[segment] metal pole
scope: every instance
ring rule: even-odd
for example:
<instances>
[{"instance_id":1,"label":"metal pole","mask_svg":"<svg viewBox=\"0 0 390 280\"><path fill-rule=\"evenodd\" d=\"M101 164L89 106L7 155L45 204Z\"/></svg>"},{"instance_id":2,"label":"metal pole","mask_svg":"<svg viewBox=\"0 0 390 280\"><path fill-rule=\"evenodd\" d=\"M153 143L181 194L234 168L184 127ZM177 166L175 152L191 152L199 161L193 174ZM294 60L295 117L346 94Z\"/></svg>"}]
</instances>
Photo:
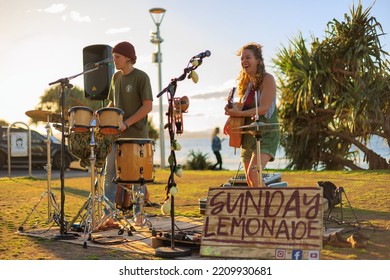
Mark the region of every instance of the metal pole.
<instances>
[{"instance_id":1,"label":"metal pole","mask_svg":"<svg viewBox=\"0 0 390 280\"><path fill-rule=\"evenodd\" d=\"M159 99L159 110L160 130L160 160L161 168L164 169L165 167L165 151L164 130L164 123L163 108L163 104L161 96ZM162 92L162 83L161 62L161 49L160 44L161 46L161 40L158 40L158 45L157 43L158 50L157 54L158 64L158 76L159 88L158 92ZM157 28L157 38L161 39L160 38L160 35L159 24L156 24Z\"/></svg>"},{"instance_id":2,"label":"metal pole","mask_svg":"<svg viewBox=\"0 0 390 280\"><path fill-rule=\"evenodd\" d=\"M160 36L160 31L159 27L164 17L166 10L162 8L153 8L149 10L152 19L156 26L156 33L152 33L151 42L157 45L157 56L154 61L158 63L158 74L159 92L161 92L162 88L161 65L162 60L161 47L161 42L164 40ZM160 130L159 128L160 152L161 156L160 163L161 168L165 168L165 154L164 131L164 126L163 105L162 98L159 98L159 114Z\"/></svg>"}]
</instances>

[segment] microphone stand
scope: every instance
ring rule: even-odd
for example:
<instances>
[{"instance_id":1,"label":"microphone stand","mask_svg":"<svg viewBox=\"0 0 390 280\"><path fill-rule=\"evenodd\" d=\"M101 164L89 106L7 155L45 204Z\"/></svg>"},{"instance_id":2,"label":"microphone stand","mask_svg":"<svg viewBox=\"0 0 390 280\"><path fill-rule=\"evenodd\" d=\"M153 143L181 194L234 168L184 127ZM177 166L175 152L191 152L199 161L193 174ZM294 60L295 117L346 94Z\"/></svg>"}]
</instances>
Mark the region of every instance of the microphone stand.
<instances>
[{"instance_id":1,"label":"microphone stand","mask_svg":"<svg viewBox=\"0 0 390 280\"><path fill-rule=\"evenodd\" d=\"M170 165L170 174L168 180L166 191L166 200L168 200L170 196L171 202L171 208L170 212L171 222L171 247L160 247L156 248L156 256L163 257L170 257L187 256L191 254L190 250L183 248L175 248L174 233L175 229L174 196L169 194L172 187L176 187L174 176L177 168L177 162L174 148L175 138L174 104L174 99L177 87L177 82L183 80L187 77L190 78L189 74L199 66L201 65L202 59L200 58L197 65L188 66L193 62L194 58L192 58L184 70L183 74L176 78L173 78L167 87L160 92L157 96L157 98L161 97L166 91L169 94L168 99L168 111L167 115L168 119L168 124L165 126L169 129L169 133L171 148L171 152L168 161ZM159 136L163 138L163 135Z\"/></svg>"},{"instance_id":2,"label":"microphone stand","mask_svg":"<svg viewBox=\"0 0 390 280\"><path fill-rule=\"evenodd\" d=\"M64 216L65 192L64 185L65 149L65 135L64 131L65 125L65 88L71 89L73 86L69 81L79 76L99 69L100 65L95 66L97 67L82 72L78 74L68 77L59 79L56 81L49 83L49 86L56 84L60 84L61 87L60 94L61 122L61 162L60 171L61 193L61 197L60 220L60 234L55 236L55 239L72 239L77 237L74 235L67 235L66 231L67 227L66 223Z\"/></svg>"}]
</instances>

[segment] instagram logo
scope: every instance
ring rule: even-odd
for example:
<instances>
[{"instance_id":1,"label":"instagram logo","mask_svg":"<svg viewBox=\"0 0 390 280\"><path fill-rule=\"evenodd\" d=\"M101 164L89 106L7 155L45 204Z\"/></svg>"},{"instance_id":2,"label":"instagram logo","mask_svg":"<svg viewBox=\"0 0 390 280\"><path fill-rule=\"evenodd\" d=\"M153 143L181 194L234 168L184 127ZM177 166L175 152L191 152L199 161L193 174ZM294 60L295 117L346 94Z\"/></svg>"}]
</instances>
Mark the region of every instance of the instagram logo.
<instances>
[{"instance_id":1,"label":"instagram logo","mask_svg":"<svg viewBox=\"0 0 390 280\"><path fill-rule=\"evenodd\" d=\"M286 255L286 251L282 249L276 249L275 254L275 258L278 259L285 259Z\"/></svg>"}]
</instances>

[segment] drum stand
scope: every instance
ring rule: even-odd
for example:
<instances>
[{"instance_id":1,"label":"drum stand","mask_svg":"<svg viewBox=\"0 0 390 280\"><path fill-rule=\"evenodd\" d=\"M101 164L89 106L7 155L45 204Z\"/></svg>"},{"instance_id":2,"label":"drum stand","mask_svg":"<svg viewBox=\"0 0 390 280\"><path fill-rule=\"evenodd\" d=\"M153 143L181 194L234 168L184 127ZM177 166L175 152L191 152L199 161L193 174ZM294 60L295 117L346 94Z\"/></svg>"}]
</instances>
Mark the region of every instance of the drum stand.
<instances>
[{"instance_id":1,"label":"drum stand","mask_svg":"<svg viewBox=\"0 0 390 280\"><path fill-rule=\"evenodd\" d=\"M132 187L130 194L132 195L133 211L133 216L130 220L129 222L132 223L137 226L144 227L146 224L150 230L153 230L153 226L150 220L144 210L144 194L142 191L142 187L146 186L142 182L139 187L135 185L131 185ZM124 191L130 192L127 188L120 186L126 190ZM138 205L138 210L137 208Z\"/></svg>"},{"instance_id":2,"label":"drum stand","mask_svg":"<svg viewBox=\"0 0 390 280\"><path fill-rule=\"evenodd\" d=\"M73 219L70 225L73 225L84 210L86 210L85 215L81 217L81 221L79 225L79 229L84 228L84 240L83 247L87 248L87 240L92 240L92 232L97 230L108 221L109 217L118 221L122 227L117 233L122 235L125 230L129 231L127 235L132 236L132 226L125 220L123 216L119 215L119 210L115 210L114 205L103 194L103 188L101 188L101 169L97 169L97 179L95 179L95 168L96 158L94 148L96 144L95 142L94 129L96 125L94 118L91 122L91 138L90 147L91 151L90 156L91 188L90 194L87 200ZM103 219L103 204L110 214Z\"/></svg>"},{"instance_id":3,"label":"drum stand","mask_svg":"<svg viewBox=\"0 0 390 280\"><path fill-rule=\"evenodd\" d=\"M48 211L47 214L48 214L47 221L48 223L54 220L60 227L61 222L60 219L60 209L55 196L51 189L51 169L52 171L51 164L51 133L49 121L51 116L47 115L47 123L45 127L47 134L47 141L46 139L47 147L47 164L45 168L47 172L47 189L41 196L39 200L35 205L22 223L18 229L19 233L24 231L24 225L32 214L37 208L40 203L47 194ZM54 211L52 214L52 208L53 207ZM66 221L63 222L66 224Z\"/></svg>"}]
</instances>

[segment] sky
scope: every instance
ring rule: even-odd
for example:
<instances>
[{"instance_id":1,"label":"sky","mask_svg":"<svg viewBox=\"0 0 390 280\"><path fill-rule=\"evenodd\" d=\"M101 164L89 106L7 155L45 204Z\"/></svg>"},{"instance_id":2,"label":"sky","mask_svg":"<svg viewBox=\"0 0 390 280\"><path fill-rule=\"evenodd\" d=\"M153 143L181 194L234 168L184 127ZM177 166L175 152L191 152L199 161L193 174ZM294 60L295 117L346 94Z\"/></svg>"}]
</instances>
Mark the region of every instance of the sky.
<instances>
[{"instance_id":1,"label":"sky","mask_svg":"<svg viewBox=\"0 0 390 280\"><path fill-rule=\"evenodd\" d=\"M156 31L156 26L149 13L149 9L159 7L167 10L160 25L162 61L161 68L161 84L164 89L171 80L180 76L193 56L207 50L211 53L196 70L199 77L198 84L189 79L178 82L175 97L187 96L190 100L188 113L183 114L184 132L212 131L215 126L223 127L226 120L224 109L228 93L235 84L235 80L240 70L240 60L236 53L241 46L249 42L257 42L263 45L263 52L267 72L274 73L272 60L281 48L289 46L289 40L301 34L310 41L312 34L320 39L324 37L327 23L335 19L342 21L353 4L357 5L358 1L348 0L328 0L324 1L306 0L285 1L245 0L236 1L230 0L197 1L177 0L120 0L104 1L54 0L14 1L0 0L0 34L1 38L0 51L0 75L1 87L0 118L10 123L19 122L28 123L30 119L24 112L34 110L39 101L39 97L49 88L48 84L61 78L68 78L83 72L83 48L97 44L103 44L112 46L121 41L130 41L135 47L138 57L136 67L146 72L150 77L154 96L153 121L158 128L159 121L159 98L163 99L163 113L164 119L168 100L167 93L157 98L159 91L158 68L152 61L152 53L156 52L156 46L150 42L151 32ZM363 9L373 5L370 15L375 17L382 25L385 32L390 32L390 2L386 0L362 0ZM69 81L73 84L83 88L83 75ZM389 52L389 34L381 39L385 50Z\"/></svg>"}]
</instances>

